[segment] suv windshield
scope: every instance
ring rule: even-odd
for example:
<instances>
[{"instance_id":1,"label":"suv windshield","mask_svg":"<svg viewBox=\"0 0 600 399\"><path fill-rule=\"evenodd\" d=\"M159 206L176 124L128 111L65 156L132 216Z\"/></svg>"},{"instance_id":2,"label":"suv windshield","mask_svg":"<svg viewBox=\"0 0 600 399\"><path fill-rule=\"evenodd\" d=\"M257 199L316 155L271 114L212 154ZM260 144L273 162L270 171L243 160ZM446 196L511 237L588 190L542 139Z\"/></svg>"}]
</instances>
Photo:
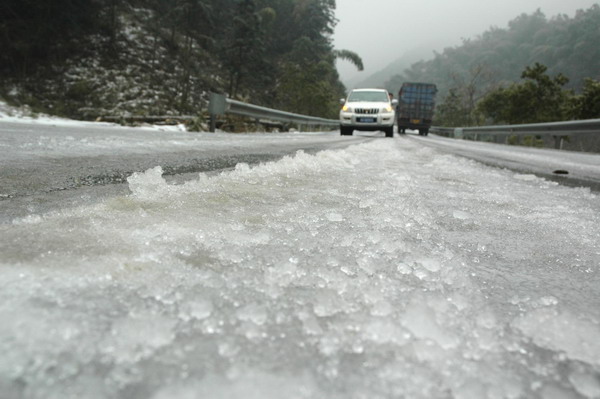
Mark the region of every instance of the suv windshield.
<instances>
[{"instance_id":1,"label":"suv windshield","mask_svg":"<svg viewBox=\"0 0 600 399\"><path fill-rule=\"evenodd\" d=\"M348 102L389 102L389 99L387 93L383 91L353 91L348 98Z\"/></svg>"}]
</instances>

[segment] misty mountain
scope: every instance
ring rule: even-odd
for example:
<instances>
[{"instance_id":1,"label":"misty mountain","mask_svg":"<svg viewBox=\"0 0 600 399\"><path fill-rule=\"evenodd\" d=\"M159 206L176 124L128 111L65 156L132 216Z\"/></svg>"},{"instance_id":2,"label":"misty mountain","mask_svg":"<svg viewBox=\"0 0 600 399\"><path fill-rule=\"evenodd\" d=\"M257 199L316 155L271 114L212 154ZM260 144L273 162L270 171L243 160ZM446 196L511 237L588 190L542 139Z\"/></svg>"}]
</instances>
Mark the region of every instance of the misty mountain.
<instances>
[{"instance_id":1,"label":"misty mountain","mask_svg":"<svg viewBox=\"0 0 600 399\"><path fill-rule=\"evenodd\" d=\"M438 84L439 92L438 98L444 98L451 89L460 90L470 85L472 90L481 96L491 89L519 81L523 70L528 66L538 63L548 66L548 72L551 76L562 74L569 78L566 87L579 91L583 86L586 78L600 80L600 6L594 5L590 9L580 10L571 18L563 14L549 19L540 11L530 14L523 14L510 21L507 28L492 28L472 39L464 40L462 45L446 49L429 60L416 62L406 69L399 69L384 85L396 93L404 81L422 81Z\"/></svg>"},{"instance_id":2,"label":"misty mountain","mask_svg":"<svg viewBox=\"0 0 600 399\"><path fill-rule=\"evenodd\" d=\"M383 69L373 74L366 78L360 76L345 82L348 89L372 87L381 88L387 88L386 84L393 76L398 74L399 71L403 71L409 68L413 64L419 61L429 59L433 57L433 51L430 49L421 47L419 48L415 48L405 53Z\"/></svg>"}]
</instances>

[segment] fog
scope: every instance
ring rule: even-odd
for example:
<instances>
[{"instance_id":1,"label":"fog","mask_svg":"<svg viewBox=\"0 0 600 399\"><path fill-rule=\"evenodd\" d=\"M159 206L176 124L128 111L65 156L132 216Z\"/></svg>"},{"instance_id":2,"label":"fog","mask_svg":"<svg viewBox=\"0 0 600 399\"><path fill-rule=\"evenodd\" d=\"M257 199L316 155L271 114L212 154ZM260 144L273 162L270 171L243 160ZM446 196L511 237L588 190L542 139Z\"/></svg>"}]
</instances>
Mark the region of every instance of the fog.
<instances>
[{"instance_id":1,"label":"fog","mask_svg":"<svg viewBox=\"0 0 600 399\"><path fill-rule=\"evenodd\" d=\"M337 66L343 82L352 80L363 79L385 67L408 51L424 47L431 49L432 57L434 49L439 52L445 48L461 44L463 38L473 38L494 26L501 28L507 27L509 22L522 13L532 14L539 8L549 18L562 13L572 17L578 9L586 9L597 3L597 0L504 0L495 6L490 1L472 0L426 0L412 1L390 0L337 0L336 16L339 21L334 34L334 44L336 48L355 51L362 57L366 69L361 73L347 61L339 61Z\"/></svg>"}]
</instances>

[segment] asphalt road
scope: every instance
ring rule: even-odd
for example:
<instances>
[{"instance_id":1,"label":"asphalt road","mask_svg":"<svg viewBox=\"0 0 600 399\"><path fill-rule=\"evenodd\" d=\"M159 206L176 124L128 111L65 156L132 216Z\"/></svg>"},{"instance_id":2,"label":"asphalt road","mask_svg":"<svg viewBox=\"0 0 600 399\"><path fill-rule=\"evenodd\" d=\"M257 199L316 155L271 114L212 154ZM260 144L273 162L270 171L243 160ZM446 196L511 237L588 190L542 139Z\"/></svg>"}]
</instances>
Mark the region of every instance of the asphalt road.
<instances>
[{"instance_id":1,"label":"asphalt road","mask_svg":"<svg viewBox=\"0 0 600 399\"><path fill-rule=\"evenodd\" d=\"M158 166L163 168L166 180L178 182L195 177L199 172L212 173L231 168L240 163L254 164L276 160L301 150L311 154L326 149L341 148L375 139L385 139L381 132L357 133L353 136L340 136L338 132L258 134L195 133L119 127L114 125L90 123L57 124L0 122L0 224L29 214L44 213L59 208L89 204L111 196L128 194L129 190L126 181L130 175ZM469 158L490 165L538 175L566 185L590 187L593 191L600 191L600 155L542 149L537 149L446 139L437 136L421 137L409 134L405 136L395 135L395 139L412 139L440 151Z\"/></svg>"},{"instance_id":2,"label":"asphalt road","mask_svg":"<svg viewBox=\"0 0 600 399\"><path fill-rule=\"evenodd\" d=\"M60 207L88 204L109 196L128 194L127 177L136 172L140 172L156 166L162 166L167 180L185 180L200 172L209 173L231 168L240 162L254 164L276 160L301 150L310 153L328 149L340 148L378 138L378 133L365 136L343 137L336 133L234 134L217 134L162 131L97 124L85 124L70 126L0 122L0 223L35 213L44 213Z\"/></svg>"}]
</instances>

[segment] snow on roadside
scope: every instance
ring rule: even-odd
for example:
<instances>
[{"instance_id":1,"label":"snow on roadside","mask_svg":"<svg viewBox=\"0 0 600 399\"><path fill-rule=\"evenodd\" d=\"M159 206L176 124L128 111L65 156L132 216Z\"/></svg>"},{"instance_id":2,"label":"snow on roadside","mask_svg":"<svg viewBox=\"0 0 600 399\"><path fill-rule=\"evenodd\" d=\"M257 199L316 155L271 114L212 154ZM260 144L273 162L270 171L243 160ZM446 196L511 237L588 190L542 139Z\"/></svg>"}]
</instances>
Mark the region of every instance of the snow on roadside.
<instances>
[{"instance_id":1,"label":"snow on roadside","mask_svg":"<svg viewBox=\"0 0 600 399\"><path fill-rule=\"evenodd\" d=\"M8 105L5 101L0 100L0 122L23 123L37 124L58 126L79 127L96 127L101 126L120 127L122 126L114 123L82 121L59 117L46 114L33 112L29 106L16 107ZM148 130L178 132L186 132L187 128L184 124L170 125L160 125L142 124L139 128Z\"/></svg>"},{"instance_id":2,"label":"snow on roadside","mask_svg":"<svg viewBox=\"0 0 600 399\"><path fill-rule=\"evenodd\" d=\"M540 178L530 178L424 148L409 140L381 140L340 150L298 155L253 167L240 163L234 170L180 184L167 184L159 166L128 178L131 194L94 205L25 218L0 227L0 354L0 387L17 397L258 398L515 398L596 398L600 365L598 274L600 223L598 197L589 190L566 188Z\"/></svg>"}]
</instances>

